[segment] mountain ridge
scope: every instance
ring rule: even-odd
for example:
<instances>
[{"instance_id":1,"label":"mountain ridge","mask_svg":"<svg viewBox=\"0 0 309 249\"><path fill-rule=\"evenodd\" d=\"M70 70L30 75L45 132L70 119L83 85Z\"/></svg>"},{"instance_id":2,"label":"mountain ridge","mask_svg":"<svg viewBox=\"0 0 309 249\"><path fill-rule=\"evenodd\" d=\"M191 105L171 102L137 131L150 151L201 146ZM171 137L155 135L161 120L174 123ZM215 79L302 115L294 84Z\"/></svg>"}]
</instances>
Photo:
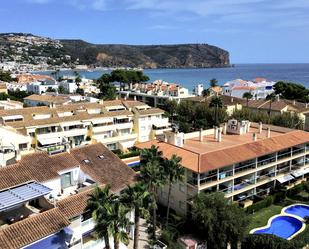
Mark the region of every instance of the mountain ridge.
<instances>
[{"instance_id":1,"label":"mountain ridge","mask_svg":"<svg viewBox=\"0 0 309 249\"><path fill-rule=\"evenodd\" d=\"M205 44L164 44L142 45L112 44L96 44L85 41L81 39L52 39L26 33L5 33L0 35L0 52L3 52L0 58L2 60L10 58L20 59L23 62L39 63L44 62L51 65L72 64L82 64L109 67L129 67L152 68L197 68L226 67L230 67L229 52L216 46Z\"/></svg>"}]
</instances>

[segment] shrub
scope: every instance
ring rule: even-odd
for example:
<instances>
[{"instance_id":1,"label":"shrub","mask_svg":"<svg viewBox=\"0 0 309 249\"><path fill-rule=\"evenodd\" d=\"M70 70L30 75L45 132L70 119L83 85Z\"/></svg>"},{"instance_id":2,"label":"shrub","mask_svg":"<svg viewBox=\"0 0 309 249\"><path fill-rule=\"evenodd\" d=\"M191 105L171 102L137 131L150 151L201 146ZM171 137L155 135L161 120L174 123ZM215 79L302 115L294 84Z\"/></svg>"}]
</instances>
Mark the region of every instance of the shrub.
<instances>
[{"instance_id":1,"label":"shrub","mask_svg":"<svg viewBox=\"0 0 309 249\"><path fill-rule=\"evenodd\" d=\"M268 207L274 203L274 197L272 196L268 196L263 200L258 202L250 206L246 209L247 213L253 213L262 209Z\"/></svg>"},{"instance_id":2,"label":"shrub","mask_svg":"<svg viewBox=\"0 0 309 249\"><path fill-rule=\"evenodd\" d=\"M242 248L259 249L294 249L295 247L288 241L284 239L277 237L273 235L263 234L252 234L250 235L249 235L243 240L241 249Z\"/></svg>"},{"instance_id":3,"label":"shrub","mask_svg":"<svg viewBox=\"0 0 309 249\"><path fill-rule=\"evenodd\" d=\"M299 193L304 190L304 184L300 184L292 188L287 191L287 196L289 197L293 197Z\"/></svg>"}]
</instances>

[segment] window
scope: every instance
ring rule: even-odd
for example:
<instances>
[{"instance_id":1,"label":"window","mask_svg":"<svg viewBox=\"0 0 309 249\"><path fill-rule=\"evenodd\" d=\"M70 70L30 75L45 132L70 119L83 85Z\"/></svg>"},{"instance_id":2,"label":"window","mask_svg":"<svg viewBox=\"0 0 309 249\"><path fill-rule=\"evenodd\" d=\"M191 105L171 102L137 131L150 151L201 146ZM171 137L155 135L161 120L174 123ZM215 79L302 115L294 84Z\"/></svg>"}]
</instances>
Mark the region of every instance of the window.
<instances>
[{"instance_id":1,"label":"window","mask_svg":"<svg viewBox=\"0 0 309 249\"><path fill-rule=\"evenodd\" d=\"M151 120L151 116L148 116L148 120Z\"/></svg>"},{"instance_id":2,"label":"window","mask_svg":"<svg viewBox=\"0 0 309 249\"><path fill-rule=\"evenodd\" d=\"M146 127L145 126L141 126L141 130L144 131L146 130Z\"/></svg>"},{"instance_id":3,"label":"window","mask_svg":"<svg viewBox=\"0 0 309 249\"><path fill-rule=\"evenodd\" d=\"M27 143L22 143L24 144L19 144L19 150L22 151L27 150Z\"/></svg>"},{"instance_id":4,"label":"window","mask_svg":"<svg viewBox=\"0 0 309 249\"><path fill-rule=\"evenodd\" d=\"M61 185L63 189L68 187L72 186L71 175L71 173L69 172L67 173L66 173L62 175L61 176Z\"/></svg>"},{"instance_id":5,"label":"window","mask_svg":"<svg viewBox=\"0 0 309 249\"><path fill-rule=\"evenodd\" d=\"M107 147L109 150L116 150L117 148L117 147L116 143L112 143L114 144L108 144Z\"/></svg>"}]
</instances>

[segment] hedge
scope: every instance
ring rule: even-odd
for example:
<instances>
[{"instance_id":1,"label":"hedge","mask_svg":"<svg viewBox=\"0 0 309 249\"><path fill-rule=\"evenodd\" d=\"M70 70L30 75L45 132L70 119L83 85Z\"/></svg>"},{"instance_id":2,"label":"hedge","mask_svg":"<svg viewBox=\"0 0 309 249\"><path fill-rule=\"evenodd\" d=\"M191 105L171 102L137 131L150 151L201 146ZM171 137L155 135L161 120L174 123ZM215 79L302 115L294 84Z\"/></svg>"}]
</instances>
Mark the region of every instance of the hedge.
<instances>
[{"instance_id":1,"label":"hedge","mask_svg":"<svg viewBox=\"0 0 309 249\"><path fill-rule=\"evenodd\" d=\"M274 202L274 197L272 196L267 196L266 198L261 201L258 202L250 206L246 209L246 212L250 214L260 210L267 207L271 206Z\"/></svg>"}]
</instances>

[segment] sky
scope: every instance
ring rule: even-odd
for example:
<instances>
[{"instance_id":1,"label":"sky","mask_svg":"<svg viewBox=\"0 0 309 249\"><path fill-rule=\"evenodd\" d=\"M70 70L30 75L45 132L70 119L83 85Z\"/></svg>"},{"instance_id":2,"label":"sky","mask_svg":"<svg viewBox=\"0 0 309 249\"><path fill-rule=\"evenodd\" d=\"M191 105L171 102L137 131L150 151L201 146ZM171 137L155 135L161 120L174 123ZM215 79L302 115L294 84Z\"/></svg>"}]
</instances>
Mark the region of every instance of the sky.
<instances>
[{"instance_id":1,"label":"sky","mask_svg":"<svg viewBox=\"0 0 309 249\"><path fill-rule=\"evenodd\" d=\"M113 44L169 44L192 43L205 43L218 46L230 52L231 63L304 63L309 62L309 0L0 0L0 32L25 32L57 39L82 39L92 43Z\"/></svg>"}]
</instances>

